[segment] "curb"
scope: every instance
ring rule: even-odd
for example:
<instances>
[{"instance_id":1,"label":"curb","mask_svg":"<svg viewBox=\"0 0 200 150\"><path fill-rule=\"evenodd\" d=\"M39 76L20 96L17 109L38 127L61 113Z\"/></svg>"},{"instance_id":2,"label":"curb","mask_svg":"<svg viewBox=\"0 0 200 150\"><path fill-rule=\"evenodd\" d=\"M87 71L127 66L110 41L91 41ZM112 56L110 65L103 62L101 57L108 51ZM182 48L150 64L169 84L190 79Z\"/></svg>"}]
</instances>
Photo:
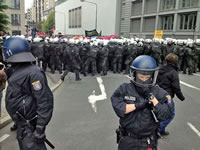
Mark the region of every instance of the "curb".
<instances>
[{"instance_id":1,"label":"curb","mask_svg":"<svg viewBox=\"0 0 200 150\"><path fill-rule=\"evenodd\" d=\"M57 91L55 90L65 81L59 80L57 84L53 87L51 89L52 93L53 92Z\"/></svg>"},{"instance_id":2,"label":"curb","mask_svg":"<svg viewBox=\"0 0 200 150\"><path fill-rule=\"evenodd\" d=\"M0 119L0 129L1 129L6 126L12 122L12 120L8 114L7 116ZM62 80L59 80L57 84L51 88L50 88L52 92L55 92L56 90L63 82Z\"/></svg>"},{"instance_id":3,"label":"curb","mask_svg":"<svg viewBox=\"0 0 200 150\"><path fill-rule=\"evenodd\" d=\"M1 129L6 126L10 123L12 122L12 120L8 114L7 116L1 119L0 120L0 129Z\"/></svg>"}]
</instances>

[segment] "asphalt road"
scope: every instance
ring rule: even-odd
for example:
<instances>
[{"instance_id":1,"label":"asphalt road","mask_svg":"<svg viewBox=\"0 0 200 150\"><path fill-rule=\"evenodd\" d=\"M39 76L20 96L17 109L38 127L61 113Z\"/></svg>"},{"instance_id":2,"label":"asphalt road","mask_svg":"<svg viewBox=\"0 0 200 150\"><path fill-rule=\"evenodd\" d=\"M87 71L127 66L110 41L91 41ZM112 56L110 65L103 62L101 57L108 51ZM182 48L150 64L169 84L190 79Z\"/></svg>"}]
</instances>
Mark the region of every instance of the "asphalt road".
<instances>
[{"instance_id":1,"label":"asphalt road","mask_svg":"<svg viewBox=\"0 0 200 150\"><path fill-rule=\"evenodd\" d=\"M64 83L54 92L55 104L53 117L47 128L47 138L55 145L57 150L117 150L115 130L118 126L118 120L111 106L110 98L115 89L123 82L129 82L128 78L122 74L121 75L109 73L109 75L102 77L107 99L96 102L96 113L88 101L88 97L95 91L95 95L102 95L99 84L96 77L89 76L83 77L81 81L74 81L74 74L69 74L66 78ZM181 86L186 100L182 102L175 97L176 109L176 114L175 118L169 126L168 129L170 135L159 140L159 150L200 150L200 78L199 74L191 76L180 74L180 78L183 83ZM15 132L10 132L9 129L11 125L10 125L0 130L0 150L18 150L17 145Z\"/></svg>"}]
</instances>

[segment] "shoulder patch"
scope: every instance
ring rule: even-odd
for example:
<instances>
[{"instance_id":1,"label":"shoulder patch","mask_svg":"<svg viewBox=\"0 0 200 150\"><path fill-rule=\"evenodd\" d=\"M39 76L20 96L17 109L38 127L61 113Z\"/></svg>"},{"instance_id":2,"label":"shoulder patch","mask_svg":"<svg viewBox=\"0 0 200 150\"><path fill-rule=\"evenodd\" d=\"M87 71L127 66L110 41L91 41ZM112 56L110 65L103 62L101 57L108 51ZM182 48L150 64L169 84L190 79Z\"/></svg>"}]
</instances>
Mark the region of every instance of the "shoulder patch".
<instances>
[{"instance_id":1,"label":"shoulder patch","mask_svg":"<svg viewBox=\"0 0 200 150\"><path fill-rule=\"evenodd\" d=\"M166 95L166 97L168 101L168 103L171 103L172 101L172 99L170 95Z\"/></svg>"},{"instance_id":2,"label":"shoulder patch","mask_svg":"<svg viewBox=\"0 0 200 150\"><path fill-rule=\"evenodd\" d=\"M35 91L38 91L42 89L42 86L39 80L34 82L33 81L32 85Z\"/></svg>"}]
</instances>

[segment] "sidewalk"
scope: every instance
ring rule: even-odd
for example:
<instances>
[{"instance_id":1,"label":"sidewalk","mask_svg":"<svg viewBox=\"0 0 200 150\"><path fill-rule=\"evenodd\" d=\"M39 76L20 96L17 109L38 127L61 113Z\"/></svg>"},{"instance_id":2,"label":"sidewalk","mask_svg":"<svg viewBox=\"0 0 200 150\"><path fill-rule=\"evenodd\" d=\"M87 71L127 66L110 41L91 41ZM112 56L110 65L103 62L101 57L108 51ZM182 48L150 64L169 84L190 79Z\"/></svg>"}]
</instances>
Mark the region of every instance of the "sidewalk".
<instances>
[{"instance_id":1,"label":"sidewalk","mask_svg":"<svg viewBox=\"0 0 200 150\"><path fill-rule=\"evenodd\" d=\"M0 124L0 129L4 127L10 123L11 121L12 123L12 121L6 110L5 105L5 96L6 90L4 90L3 93L1 108ZM48 84L52 91L53 93L62 83L62 81L60 79L60 74L56 72L55 74L52 74L48 72L46 72L47 80L48 80Z\"/></svg>"}]
</instances>

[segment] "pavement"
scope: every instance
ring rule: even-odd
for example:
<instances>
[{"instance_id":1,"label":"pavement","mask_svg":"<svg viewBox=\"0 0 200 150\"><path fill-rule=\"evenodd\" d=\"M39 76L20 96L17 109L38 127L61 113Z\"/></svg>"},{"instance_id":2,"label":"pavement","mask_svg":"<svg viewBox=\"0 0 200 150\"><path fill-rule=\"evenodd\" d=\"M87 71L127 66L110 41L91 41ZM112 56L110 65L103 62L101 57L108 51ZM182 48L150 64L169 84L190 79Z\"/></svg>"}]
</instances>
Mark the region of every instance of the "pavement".
<instances>
[{"instance_id":1,"label":"pavement","mask_svg":"<svg viewBox=\"0 0 200 150\"><path fill-rule=\"evenodd\" d=\"M116 150L117 148L115 130L118 127L119 121L112 107L110 98L115 90L120 85L125 82L130 82L126 75L120 74L114 74L109 72L107 76L91 76L90 74L86 77L81 76L82 81L75 81L75 76L73 73L69 73L66 77L64 82L54 93L54 110L52 118L46 129L46 133L48 140L52 142L58 150ZM200 72L195 75L191 76L180 73L181 87L186 100L185 101L181 101L176 98L174 100L175 102L176 112L175 118L166 129L170 132L170 135L159 140L158 150L199 150L200 144L200 103L199 99L200 91ZM0 130L0 150L20 150L16 138L16 132L11 132L10 129L12 123ZM94 101L89 100L92 96L96 100ZM53 80L55 84L59 80ZM54 77L52 74L49 78ZM48 150L51 149L47 146Z\"/></svg>"},{"instance_id":2,"label":"pavement","mask_svg":"<svg viewBox=\"0 0 200 150\"><path fill-rule=\"evenodd\" d=\"M5 105L5 98L6 90L4 90L3 93L1 108L0 117L0 129L1 129L7 125L12 122L12 121L6 110ZM61 78L60 77L59 73L51 74L50 72L46 72L46 76L48 81L48 84L50 88L52 91L53 92L61 85L63 81L59 79Z\"/></svg>"}]
</instances>

